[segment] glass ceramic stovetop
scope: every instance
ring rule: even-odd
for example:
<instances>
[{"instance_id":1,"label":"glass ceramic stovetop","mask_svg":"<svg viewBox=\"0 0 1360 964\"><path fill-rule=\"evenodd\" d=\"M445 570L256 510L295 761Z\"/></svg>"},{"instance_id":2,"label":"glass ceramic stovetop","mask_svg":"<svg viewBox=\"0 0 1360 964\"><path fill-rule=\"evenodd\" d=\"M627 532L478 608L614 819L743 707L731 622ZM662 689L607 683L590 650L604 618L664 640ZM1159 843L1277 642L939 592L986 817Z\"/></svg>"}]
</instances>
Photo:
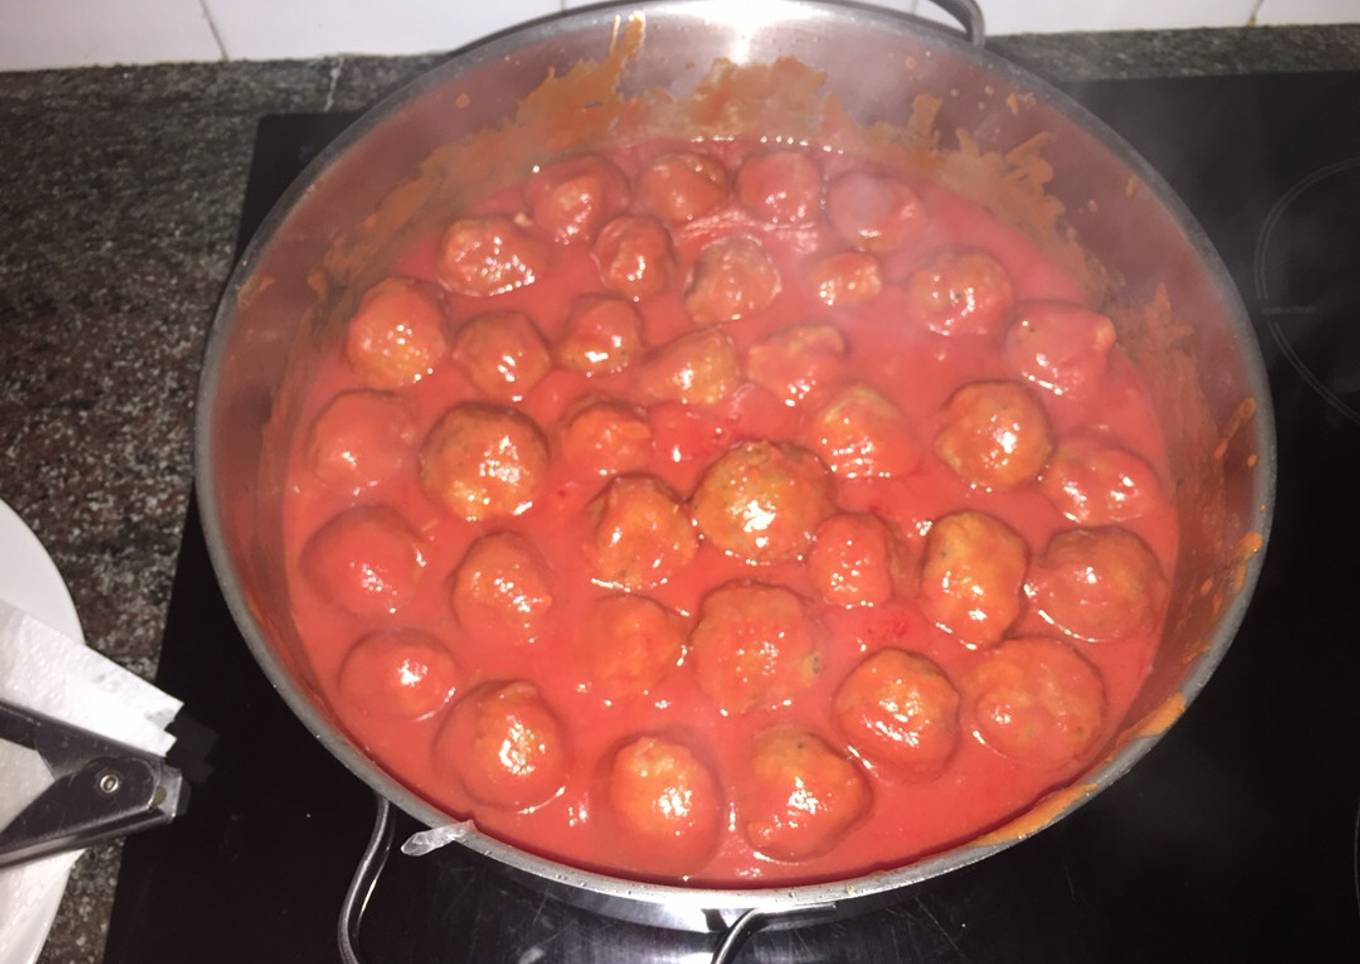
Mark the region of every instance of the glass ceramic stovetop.
<instances>
[{"instance_id":1,"label":"glass ceramic stovetop","mask_svg":"<svg viewBox=\"0 0 1360 964\"><path fill-rule=\"evenodd\" d=\"M1180 722L1129 775L1061 824L993 858L903 892L897 904L847 921L755 935L738 956L743 962L902 961L943 962L1213 960L1360 961L1357 807L1360 802L1360 564L1360 123L1360 73L1106 82L1069 88L1158 167L1198 217L1227 263L1253 316L1268 364L1280 435L1279 506L1264 573L1244 628L1214 678ZM337 910L371 827L374 798L303 729L271 689L232 625L209 565L196 513L191 507L172 595L157 683L183 699L192 717L218 735L206 776L182 820L126 842L106 958L108 964L221 964L334 961ZM706 961L717 939L623 924L543 899L455 846L420 859L392 855L370 906L359 945L365 959L379 964ZM241 225L242 242L305 163L353 118L339 115L282 115L261 120Z\"/></svg>"}]
</instances>

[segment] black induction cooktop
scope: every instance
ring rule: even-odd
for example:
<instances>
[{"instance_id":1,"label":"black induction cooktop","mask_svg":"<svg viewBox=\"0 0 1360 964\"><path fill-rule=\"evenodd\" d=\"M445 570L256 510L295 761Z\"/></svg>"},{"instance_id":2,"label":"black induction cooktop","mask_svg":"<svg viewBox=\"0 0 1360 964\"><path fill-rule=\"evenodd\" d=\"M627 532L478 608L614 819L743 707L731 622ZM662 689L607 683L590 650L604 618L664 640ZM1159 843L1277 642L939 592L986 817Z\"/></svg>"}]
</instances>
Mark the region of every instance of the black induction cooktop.
<instances>
[{"instance_id":1,"label":"black induction cooktop","mask_svg":"<svg viewBox=\"0 0 1360 964\"><path fill-rule=\"evenodd\" d=\"M1360 961L1356 836L1360 786L1360 609L1355 604L1360 522L1360 129L1360 74L1322 74L1092 83L1070 89L1160 169L1207 229L1243 293L1266 355L1279 426L1279 506L1262 580L1243 629L1216 675L1178 725L1127 777L1061 824L993 858L903 892L899 903L851 920L755 935L739 954L740 961L1074 962L1171 960ZM209 565L196 512L191 508L176 576L157 681L219 738L185 817L126 843L106 957L108 964L264 964L337 960L335 929L341 899L370 832L374 799L299 724L265 681L231 622ZM619 923L543 899L456 846L419 859L393 855L373 897L358 946L366 961L384 963L706 961L716 939ZM285 115L261 120L239 237L243 243L302 166L353 118L339 115Z\"/></svg>"}]
</instances>

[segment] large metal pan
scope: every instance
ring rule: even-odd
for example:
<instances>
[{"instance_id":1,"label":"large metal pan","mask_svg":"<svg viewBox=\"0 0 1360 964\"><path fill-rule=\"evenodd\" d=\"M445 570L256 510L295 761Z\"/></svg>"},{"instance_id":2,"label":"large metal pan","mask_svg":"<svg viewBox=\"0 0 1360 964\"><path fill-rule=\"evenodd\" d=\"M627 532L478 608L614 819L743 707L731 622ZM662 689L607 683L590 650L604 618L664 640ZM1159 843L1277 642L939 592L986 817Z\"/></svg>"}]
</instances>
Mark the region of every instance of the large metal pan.
<instances>
[{"instance_id":1,"label":"large metal pan","mask_svg":"<svg viewBox=\"0 0 1360 964\"><path fill-rule=\"evenodd\" d=\"M308 356L335 335L328 311L346 296L318 282L320 267L382 246L344 248L343 241L377 210L402 210L391 198L434 149L511 118L518 104L553 68L559 76L579 60L606 58L623 16L645 18L645 38L618 82L624 95L657 88L683 96L717 57L745 65L789 56L826 72L827 86L855 121L906 124L913 92L939 93L937 131L966 130L977 154L1008 151L1042 133L1044 162L1012 179L1034 208L1039 197L1061 200L1068 212L1049 241L1080 244L1102 267L1122 343L1147 376L1171 454L1182 541L1165 643L1119 738L1076 784L1047 797L1007 827L908 865L851 879L774 889L714 889L661 885L590 873L531 854L471 829L460 842L562 898L611 915L679 928L706 930L750 907L773 913L865 901L986 857L1064 817L1117 779L1142 757L1204 685L1232 641L1257 576L1274 495L1275 449L1269 394L1258 347L1233 284L1201 230L1159 176L1111 131L1069 99L981 46L981 20L969 22L973 43L900 15L868 7L787 0L746 0L742 3L657 1L588 9L524 26L468 48L365 115L306 170L269 215L231 278L212 331L197 409L196 475L209 547L225 597L255 657L288 705L333 755L390 802L433 828L453 819L397 781L345 734L311 678L288 608L278 519L281 455L292 428L289 370L305 369ZM953 0L947 6L971 19L972 3ZM1000 211L1022 224L1035 213Z\"/></svg>"}]
</instances>

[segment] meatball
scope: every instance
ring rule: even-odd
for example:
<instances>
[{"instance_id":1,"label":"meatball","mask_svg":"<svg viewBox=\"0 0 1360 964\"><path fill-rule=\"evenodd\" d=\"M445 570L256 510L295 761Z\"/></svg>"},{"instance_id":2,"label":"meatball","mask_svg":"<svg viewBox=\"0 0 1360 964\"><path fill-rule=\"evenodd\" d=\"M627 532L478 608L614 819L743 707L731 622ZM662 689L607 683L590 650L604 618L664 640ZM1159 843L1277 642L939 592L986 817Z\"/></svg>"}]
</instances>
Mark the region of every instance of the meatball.
<instances>
[{"instance_id":1,"label":"meatball","mask_svg":"<svg viewBox=\"0 0 1360 964\"><path fill-rule=\"evenodd\" d=\"M548 630L553 597L547 568L541 556L526 539L516 534L501 532L480 537L468 550L453 577L450 599L453 610L465 631L497 643L534 643Z\"/></svg>"},{"instance_id":2,"label":"meatball","mask_svg":"<svg viewBox=\"0 0 1360 964\"><path fill-rule=\"evenodd\" d=\"M824 600L829 604L847 607L877 605L888 601L902 580L903 550L885 524L874 515L866 513L848 513L831 516L817 530L814 544L807 561L809 575Z\"/></svg>"},{"instance_id":3,"label":"meatball","mask_svg":"<svg viewBox=\"0 0 1360 964\"><path fill-rule=\"evenodd\" d=\"M852 747L871 764L916 778L930 778L938 775L956 750L959 730L959 693L937 664L921 655L890 647L871 654L844 679L834 696L833 709L836 722Z\"/></svg>"},{"instance_id":4,"label":"meatball","mask_svg":"<svg viewBox=\"0 0 1360 964\"><path fill-rule=\"evenodd\" d=\"M744 236L731 236L714 241L701 251L694 266L691 283L685 295L685 305L693 320L699 325L704 326L740 319L769 306L781 289L781 275L758 240Z\"/></svg>"},{"instance_id":5,"label":"meatball","mask_svg":"<svg viewBox=\"0 0 1360 964\"><path fill-rule=\"evenodd\" d=\"M616 373L624 369L640 356L643 348L641 316L632 304L618 299L587 296L576 300L567 320L566 331L557 347L557 357L561 364L590 376Z\"/></svg>"},{"instance_id":6,"label":"meatball","mask_svg":"<svg viewBox=\"0 0 1360 964\"><path fill-rule=\"evenodd\" d=\"M836 475L849 479L880 477L888 478L910 474L920 462L921 448L904 413L892 402L867 385L849 385L836 393L806 428L807 441Z\"/></svg>"},{"instance_id":7,"label":"meatball","mask_svg":"<svg viewBox=\"0 0 1360 964\"><path fill-rule=\"evenodd\" d=\"M631 852L642 868L651 873L680 874L699 869L715 852L723 825L723 798L712 772L683 744L646 735L627 743L615 754L608 770L608 797L610 812L622 835L616 842Z\"/></svg>"},{"instance_id":8,"label":"meatball","mask_svg":"<svg viewBox=\"0 0 1360 964\"><path fill-rule=\"evenodd\" d=\"M747 372L750 380L773 394L787 405L796 406L818 390L837 380L843 370L847 349L844 337L836 328L823 324L791 326L778 331L752 346L747 354Z\"/></svg>"},{"instance_id":9,"label":"meatball","mask_svg":"<svg viewBox=\"0 0 1360 964\"><path fill-rule=\"evenodd\" d=\"M736 196L743 207L759 220L778 225L799 225L815 220L820 213L823 189L821 172L816 162L800 151L781 150L751 156L740 168L736 177Z\"/></svg>"},{"instance_id":10,"label":"meatball","mask_svg":"<svg viewBox=\"0 0 1360 964\"><path fill-rule=\"evenodd\" d=\"M417 630L406 629L380 633L360 639L350 650L339 668L338 687L342 699L367 715L417 720L430 716L444 706L453 695L457 686L458 671L454 660L445 647L433 636Z\"/></svg>"},{"instance_id":11,"label":"meatball","mask_svg":"<svg viewBox=\"0 0 1360 964\"><path fill-rule=\"evenodd\" d=\"M337 395L317 417L311 426L306 453L308 466L316 477L332 487L354 489L371 486L393 477L404 468L412 455L417 437L415 422L408 408L394 396L372 391L353 391Z\"/></svg>"},{"instance_id":12,"label":"meatball","mask_svg":"<svg viewBox=\"0 0 1360 964\"><path fill-rule=\"evenodd\" d=\"M927 217L918 196L908 185L898 179L859 172L839 176L829 187L826 202L828 220L841 237L852 246L869 253L887 253L897 249L926 229Z\"/></svg>"},{"instance_id":13,"label":"meatball","mask_svg":"<svg viewBox=\"0 0 1360 964\"><path fill-rule=\"evenodd\" d=\"M1160 485L1156 473L1149 464L1132 452L1091 439L1079 438L1066 441L1059 445L1040 481L1043 492L1066 517L1079 525L1098 526L1140 518L1152 511L1160 498Z\"/></svg>"},{"instance_id":14,"label":"meatball","mask_svg":"<svg viewBox=\"0 0 1360 964\"><path fill-rule=\"evenodd\" d=\"M549 265L549 251L545 244L522 230L507 216L494 215L456 220L441 239L436 262L436 276L447 288L460 294L482 297L502 294L534 283L546 273Z\"/></svg>"},{"instance_id":15,"label":"meatball","mask_svg":"<svg viewBox=\"0 0 1360 964\"><path fill-rule=\"evenodd\" d=\"M660 156L644 168L637 178L638 196L643 206L665 220L674 223L685 223L715 212L727 202L730 193L728 172L720 160L709 156L692 152L680 152Z\"/></svg>"},{"instance_id":16,"label":"meatball","mask_svg":"<svg viewBox=\"0 0 1360 964\"><path fill-rule=\"evenodd\" d=\"M699 545L693 523L680 500L660 480L647 476L626 476L612 480L602 495L588 507L587 514L594 524L587 550L598 580L603 584L636 591L663 584L692 561Z\"/></svg>"},{"instance_id":17,"label":"meatball","mask_svg":"<svg viewBox=\"0 0 1360 964\"><path fill-rule=\"evenodd\" d=\"M1048 418L1041 404L1020 384L1012 382L978 382L961 387L951 398L944 409L944 424L934 442L935 452L962 480L975 487L1000 491L1013 489L1036 478L1046 465L1053 446Z\"/></svg>"},{"instance_id":18,"label":"meatball","mask_svg":"<svg viewBox=\"0 0 1360 964\"><path fill-rule=\"evenodd\" d=\"M988 646L999 642L1020 614L1028 553L1025 541L1006 524L989 515L974 511L962 511L936 519L930 529L925 545L919 591L922 611L930 620L969 645Z\"/></svg>"},{"instance_id":19,"label":"meatball","mask_svg":"<svg viewBox=\"0 0 1360 964\"><path fill-rule=\"evenodd\" d=\"M527 316L520 312L508 311L480 315L467 322L456 334L453 353L476 388L494 400L505 402L521 400L551 369L552 364L548 349L537 329Z\"/></svg>"},{"instance_id":20,"label":"meatball","mask_svg":"<svg viewBox=\"0 0 1360 964\"><path fill-rule=\"evenodd\" d=\"M836 752L814 732L799 726L779 726L760 733L754 741L749 781L738 811L744 833L754 850L770 858L787 861L804 860L827 852L869 809L872 795L866 780L852 762Z\"/></svg>"},{"instance_id":21,"label":"meatball","mask_svg":"<svg viewBox=\"0 0 1360 964\"><path fill-rule=\"evenodd\" d=\"M621 405L608 402L595 402L581 409L567 422L562 435L562 453L570 463L596 475L609 476L643 471L649 465L652 449L652 432L648 421L641 415Z\"/></svg>"},{"instance_id":22,"label":"meatball","mask_svg":"<svg viewBox=\"0 0 1360 964\"><path fill-rule=\"evenodd\" d=\"M571 769L571 750L562 724L532 683L526 681L490 682L457 701L435 740L434 757L437 766L455 773L468 795L481 804L520 811L543 803L559 794Z\"/></svg>"},{"instance_id":23,"label":"meatball","mask_svg":"<svg viewBox=\"0 0 1360 964\"><path fill-rule=\"evenodd\" d=\"M740 359L731 338L715 330L686 335L658 349L647 361L640 374L639 389L644 400L650 402L673 401L691 405L714 405L724 400L738 388L742 380Z\"/></svg>"},{"instance_id":24,"label":"meatball","mask_svg":"<svg viewBox=\"0 0 1360 964\"><path fill-rule=\"evenodd\" d=\"M1090 391L1106 372L1109 353L1116 341L1116 331L1110 319L1079 304L1054 301L1035 301L1021 304L1014 313L1014 320L1005 337L1003 355L1013 370L1030 381L1060 396L1081 395Z\"/></svg>"},{"instance_id":25,"label":"meatball","mask_svg":"<svg viewBox=\"0 0 1360 964\"><path fill-rule=\"evenodd\" d=\"M1120 527L1069 530L1055 535L1030 572L1029 590L1042 616L1063 631L1078 638L1099 641L1151 630L1161 611L1166 586L1159 563L1147 545L1134 534Z\"/></svg>"},{"instance_id":26,"label":"meatball","mask_svg":"<svg viewBox=\"0 0 1360 964\"><path fill-rule=\"evenodd\" d=\"M544 166L529 180L525 192L533 220L540 229L558 243L592 240L603 225L626 208L631 200L627 176L613 163L597 155L587 155L567 159Z\"/></svg>"},{"instance_id":27,"label":"meatball","mask_svg":"<svg viewBox=\"0 0 1360 964\"><path fill-rule=\"evenodd\" d=\"M345 347L347 359L364 383L371 387L388 389L413 384L432 373L447 352L448 346L444 331L444 314L440 303L421 284L391 277L366 292L348 326Z\"/></svg>"},{"instance_id":28,"label":"meatball","mask_svg":"<svg viewBox=\"0 0 1360 964\"><path fill-rule=\"evenodd\" d=\"M530 507L548 467L547 445L540 431L530 419L514 410L466 402L448 411L429 433L421 451L421 481L428 495L468 522L517 515Z\"/></svg>"},{"instance_id":29,"label":"meatball","mask_svg":"<svg viewBox=\"0 0 1360 964\"><path fill-rule=\"evenodd\" d=\"M705 537L722 551L754 564L766 564L800 559L810 545L818 525L832 510L831 480L822 464L813 454L794 444L751 440L734 445L705 472L693 497L694 518Z\"/></svg>"},{"instance_id":30,"label":"meatball","mask_svg":"<svg viewBox=\"0 0 1360 964\"><path fill-rule=\"evenodd\" d=\"M1072 647L1060 641L1043 638L1019 638L1008 641L987 654L983 662L964 680L964 707L979 740L1005 756L1030 765L1053 768L1066 766L1084 759L1094 747L1103 730L1106 707L1105 687L1097 670Z\"/></svg>"},{"instance_id":31,"label":"meatball","mask_svg":"<svg viewBox=\"0 0 1360 964\"><path fill-rule=\"evenodd\" d=\"M959 254L947 253L937 255L910 276L905 285L907 320L941 335L988 335L998 330L1013 303L1013 289L1007 272L994 258L980 251Z\"/></svg>"},{"instance_id":32,"label":"meatball","mask_svg":"<svg viewBox=\"0 0 1360 964\"><path fill-rule=\"evenodd\" d=\"M848 306L870 301L879 295L883 286L881 267L879 262L874 256L858 252L844 252L823 258L811 266L812 284L818 298L829 307Z\"/></svg>"},{"instance_id":33,"label":"meatball","mask_svg":"<svg viewBox=\"0 0 1360 964\"><path fill-rule=\"evenodd\" d=\"M787 589L751 583L736 583L717 588L705 598L699 620L689 638L697 684L706 695L717 703L724 715L741 715L755 709L782 705L811 684L821 670L820 630L808 617L800 598Z\"/></svg>"},{"instance_id":34,"label":"meatball","mask_svg":"<svg viewBox=\"0 0 1360 964\"><path fill-rule=\"evenodd\" d=\"M593 249L602 282L607 288L633 300L638 300L658 294L670 285L676 273L676 269L670 238L664 226L653 218L641 216L623 216L612 221L599 234Z\"/></svg>"},{"instance_id":35,"label":"meatball","mask_svg":"<svg viewBox=\"0 0 1360 964\"><path fill-rule=\"evenodd\" d=\"M427 564L417 535L395 510L384 507L362 507L346 511L325 524L308 541L301 555L302 570L313 589L331 603L359 616L374 616L395 613L415 597Z\"/></svg>"},{"instance_id":36,"label":"meatball","mask_svg":"<svg viewBox=\"0 0 1360 964\"><path fill-rule=\"evenodd\" d=\"M652 600L636 595L615 595L595 602L582 627L582 640L585 644L585 658L594 686L608 700L644 695L677 666L683 651L684 627L680 618Z\"/></svg>"}]
</instances>

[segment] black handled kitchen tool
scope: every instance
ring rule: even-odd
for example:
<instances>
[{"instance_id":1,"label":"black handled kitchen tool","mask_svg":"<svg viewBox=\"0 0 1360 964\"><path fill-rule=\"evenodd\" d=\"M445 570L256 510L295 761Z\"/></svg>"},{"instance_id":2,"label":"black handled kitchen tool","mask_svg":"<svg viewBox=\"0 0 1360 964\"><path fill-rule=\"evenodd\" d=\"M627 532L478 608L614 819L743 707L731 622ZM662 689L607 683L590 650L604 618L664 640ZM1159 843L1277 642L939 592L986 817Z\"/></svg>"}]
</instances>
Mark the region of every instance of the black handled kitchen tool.
<instances>
[{"instance_id":1,"label":"black handled kitchen tool","mask_svg":"<svg viewBox=\"0 0 1360 964\"><path fill-rule=\"evenodd\" d=\"M55 781L0 831L0 869L61 852L82 849L99 842L167 823L184 810L188 794L180 772L159 757L21 707L0 700L0 739L36 750L53 774Z\"/></svg>"}]
</instances>

